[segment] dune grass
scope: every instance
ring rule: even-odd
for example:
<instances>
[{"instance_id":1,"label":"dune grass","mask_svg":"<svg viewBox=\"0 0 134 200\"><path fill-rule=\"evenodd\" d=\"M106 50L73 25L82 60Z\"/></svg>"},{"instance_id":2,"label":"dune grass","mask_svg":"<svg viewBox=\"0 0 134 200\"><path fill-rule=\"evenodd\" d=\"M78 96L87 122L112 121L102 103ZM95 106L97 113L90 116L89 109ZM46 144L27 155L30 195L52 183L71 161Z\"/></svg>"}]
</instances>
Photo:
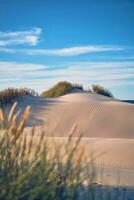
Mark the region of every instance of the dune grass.
<instances>
[{"instance_id":1,"label":"dune grass","mask_svg":"<svg viewBox=\"0 0 134 200\"><path fill-rule=\"evenodd\" d=\"M112 93L107 89L100 85L92 85L92 89L94 93L100 94L104 96L111 97L113 98L114 97Z\"/></svg>"},{"instance_id":2,"label":"dune grass","mask_svg":"<svg viewBox=\"0 0 134 200\"><path fill-rule=\"evenodd\" d=\"M13 88L7 88L7 89L0 91L0 104L6 104L11 102L11 101L16 99L17 98L21 97L25 95L30 95L34 96L38 94L34 91L34 90L26 88L17 88L19 89L15 88L17 89Z\"/></svg>"},{"instance_id":3,"label":"dune grass","mask_svg":"<svg viewBox=\"0 0 134 200\"><path fill-rule=\"evenodd\" d=\"M44 97L57 97L67 94L71 92L75 89L78 89L83 90L83 89L82 85L76 84L72 84L66 81L63 81L59 82L54 86L48 90L42 93L41 96Z\"/></svg>"},{"instance_id":4,"label":"dune grass","mask_svg":"<svg viewBox=\"0 0 134 200\"><path fill-rule=\"evenodd\" d=\"M77 91L84 91L83 86L80 84L73 84L69 82L65 81L61 81L48 90L44 91L40 96L42 97L46 97L51 98L59 97L66 94ZM38 96L38 94L35 90L26 88L8 88L4 90L1 90L0 93L0 106L3 105L10 103L12 103L12 101L14 101L18 98L27 95L34 96ZM113 97L112 93L110 91L103 87L99 85L93 85L92 88L92 92L95 93L110 97ZM90 90L89 92L91 92Z\"/></svg>"},{"instance_id":5,"label":"dune grass","mask_svg":"<svg viewBox=\"0 0 134 200\"><path fill-rule=\"evenodd\" d=\"M79 84L73 84L69 82L65 81L60 81L62 82L59 82L51 88L49 90L45 91L40 95L43 97L51 97L49 98L59 97L66 94L70 93L76 90L79 90L84 91L83 86ZM92 85L92 91L89 90L89 92L91 92L99 94L105 96L114 98L112 97L114 97L112 93L107 89L102 86L98 85Z\"/></svg>"},{"instance_id":6,"label":"dune grass","mask_svg":"<svg viewBox=\"0 0 134 200\"><path fill-rule=\"evenodd\" d=\"M26 134L24 129L26 122L29 117L30 113L30 107L26 108L20 120L17 125L16 120L18 115L16 111L17 103L15 103L12 107L7 116L1 108L0 113L0 200L25 200L29 199L34 200L40 199L47 200L53 199L58 200L67 199L79 199L80 192L83 182L89 183L94 181L94 175L93 170L89 177L89 171L86 167L83 171L83 165L81 165L82 159L84 155L84 148L80 147L80 143L81 137L78 138L75 143L72 144L72 138L76 128L75 126L70 130L67 142L64 146L64 148L57 146L54 141L49 146L48 137L43 130L37 137L34 127L32 128L31 133ZM89 194L89 190L88 187L83 194L86 198ZM53 151L51 148L53 145Z\"/></svg>"},{"instance_id":7,"label":"dune grass","mask_svg":"<svg viewBox=\"0 0 134 200\"><path fill-rule=\"evenodd\" d=\"M96 184L96 179L97 173L94 160L91 154L91 159L86 161L85 150L81 145L81 135L77 138L73 139L77 126L77 124L73 126L71 130L69 131L67 140L60 146L53 140L49 141L49 135L43 130L37 135L35 127L33 127L30 132L25 132L25 125L30 115L31 110L28 105L18 122L17 102L15 103L7 114L0 108L0 200L71 200L117 200L121 199L126 200L131 199L125 194L129 191L120 188L112 187L105 187L105 186Z\"/></svg>"}]
</instances>

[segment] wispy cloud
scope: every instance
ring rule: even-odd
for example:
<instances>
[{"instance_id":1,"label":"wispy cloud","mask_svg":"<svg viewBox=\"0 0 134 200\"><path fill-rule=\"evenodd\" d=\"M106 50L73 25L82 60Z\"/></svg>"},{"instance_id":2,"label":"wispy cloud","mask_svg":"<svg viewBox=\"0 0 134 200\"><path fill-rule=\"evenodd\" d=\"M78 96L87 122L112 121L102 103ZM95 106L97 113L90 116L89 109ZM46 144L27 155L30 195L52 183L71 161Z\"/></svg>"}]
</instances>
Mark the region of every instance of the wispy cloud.
<instances>
[{"instance_id":1,"label":"wispy cloud","mask_svg":"<svg viewBox=\"0 0 134 200\"><path fill-rule=\"evenodd\" d=\"M124 49L120 47L114 47L98 46L88 45L86 46L76 46L67 48L57 49L37 49L35 50L31 49L24 51L28 54L33 55L41 55L58 56L76 56L78 55L91 53L96 52L113 51L119 51Z\"/></svg>"},{"instance_id":2,"label":"wispy cloud","mask_svg":"<svg viewBox=\"0 0 134 200\"><path fill-rule=\"evenodd\" d=\"M4 48L6 47L2 48L4 47L0 48L0 52L5 53L15 53L16 51L16 50L9 48Z\"/></svg>"},{"instance_id":3,"label":"wispy cloud","mask_svg":"<svg viewBox=\"0 0 134 200\"><path fill-rule=\"evenodd\" d=\"M42 91L50 87L58 81L65 80L73 82L77 82L83 84L87 88L90 84L97 83L102 84L107 87L111 88L118 87L134 85L134 62L128 62L124 61L116 62L111 61L109 62L78 62L66 63L63 67L65 68L59 68L55 66L50 66L38 64L25 63L7 62L0 62L0 88L11 87L32 87L38 91Z\"/></svg>"},{"instance_id":4,"label":"wispy cloud","mask_svg":"<svg viewBox=\"0 0 134 200\"><path fill-rule=\"evenodd\" d=\"M36 28L29 29L31 30L22 31L6 32L0 32L0 46L6 46L17 45L21 45L25 44L33 46L37 45L37 44L39 40L40 35L42 31L42 29L40 28L34 27Z\"/></svg>"},{"instance_id":5,"label":"wispy cloud","mask_svg":"<svg viewBox=\"0 0 134 200\"><path fill-rule=\"evenodd\" d=\"M121 51L125 50L125 49L121 47L111 46L100 46L92 45L88 45L86 46L77 46L65 48L57 49L17 49L1 47L0 50L0 52L7 53L15 53L31 55L37 55L54 56L63 57L76 56L93 53L102 52L110 52L115 51L113 52ZM19 41L12 40L11 42L7 41L0 41L0 46L7 46L6 43L10 44L11 46L11 43L18 44L27 44L25 43L32 45L36 45L39 39L38 36L27 35L26 37L25 35L23 40L17 40Z\"/></svg>"}]
</instances>

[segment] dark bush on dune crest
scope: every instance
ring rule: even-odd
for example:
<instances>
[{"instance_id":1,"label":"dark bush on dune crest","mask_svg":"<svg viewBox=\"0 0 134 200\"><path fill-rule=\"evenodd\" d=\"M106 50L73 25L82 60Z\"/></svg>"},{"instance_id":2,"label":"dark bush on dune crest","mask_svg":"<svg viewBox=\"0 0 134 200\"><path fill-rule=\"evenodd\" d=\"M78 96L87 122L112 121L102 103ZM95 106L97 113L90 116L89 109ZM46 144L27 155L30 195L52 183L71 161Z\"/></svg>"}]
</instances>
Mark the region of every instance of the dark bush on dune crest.
<instances>
[{"instance_id":1,"label":"dark bush on dune crest","mask_svg":"<svg viewBox=\"0 0 134 200\"><path fill-rule=\"evenodd\" d=\"M113 97L113 94L107 89L102 86L98 85L92 85L92 89L94 93L95 91L95 93L103 95L109 97Z\"/></svg>"},{"instance_id":2,"label":"dark bush on dune crest","mask_svg":"<svg viewBox=\"0 0 134 200\"><path fill-rule=\"evenodd\" d=\"M36 96L37 94L34 90L25 88L17 88L19 89L11 88L7 88L7 89L0 91L0 102L1 104L5 104L9 103L13 100L19 97L21 97L27 95Z\"/></svg>"},{"instance_id":3,"label":"dark bush on dune crest","mask_svg":"<svg viewBox=\"0 0 134 200\"><path fill-rule=\"evenodd\" d=\"M41 96L46 97L57 97L70 93L75 89L78 89L83 90L83 89L82 85L78 84L72 84L66 81L62 81L58 83L54 86L48 90L42 93Z\"/></svg>"}]
</instances>

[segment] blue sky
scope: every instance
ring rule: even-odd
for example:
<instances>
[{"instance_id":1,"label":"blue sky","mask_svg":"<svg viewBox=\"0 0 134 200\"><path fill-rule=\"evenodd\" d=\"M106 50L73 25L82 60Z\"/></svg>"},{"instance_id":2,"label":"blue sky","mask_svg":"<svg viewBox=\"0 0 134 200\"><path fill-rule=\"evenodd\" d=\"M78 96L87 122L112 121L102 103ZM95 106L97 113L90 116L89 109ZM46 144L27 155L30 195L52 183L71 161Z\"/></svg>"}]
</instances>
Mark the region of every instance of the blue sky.
<instances>
[{"instance_id":1,"label":"blue sky","mask_svg":"<svg viewBox=\"0 0 134 200\"><path fill-rule=\"evenodd\" d=\"M83 84L86 89L92 84L101 84L111 90L115 96L115 97L123 99L134 99L134 18L134 0L27 0L11 0L0 0L0 85L0 89L8 87L30 87L40 92L47 89L60 80L67 80L73 83L78 83Z\"/></svg>"}]
</instances>

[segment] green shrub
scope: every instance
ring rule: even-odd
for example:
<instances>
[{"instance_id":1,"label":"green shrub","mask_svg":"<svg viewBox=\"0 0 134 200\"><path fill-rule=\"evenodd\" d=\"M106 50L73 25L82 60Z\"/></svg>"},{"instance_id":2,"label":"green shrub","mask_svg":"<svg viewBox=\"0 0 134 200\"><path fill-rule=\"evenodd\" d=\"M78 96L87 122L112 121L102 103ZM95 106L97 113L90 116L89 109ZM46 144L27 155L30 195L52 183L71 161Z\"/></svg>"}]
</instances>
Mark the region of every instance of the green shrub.
<instances>
[{"instance_id":1,"label":"green shrub","mask_svg":"<svg viewBox=\"0 0 134 200\"><path fill-rule=\"evenodd\" d=\"M94 93L95 91L95 93L103 95L108 97L112 97L113 99L113 94L107 89L102 86L98 85L92 85L92 89Z\"/></svg>"}]
</instances>

